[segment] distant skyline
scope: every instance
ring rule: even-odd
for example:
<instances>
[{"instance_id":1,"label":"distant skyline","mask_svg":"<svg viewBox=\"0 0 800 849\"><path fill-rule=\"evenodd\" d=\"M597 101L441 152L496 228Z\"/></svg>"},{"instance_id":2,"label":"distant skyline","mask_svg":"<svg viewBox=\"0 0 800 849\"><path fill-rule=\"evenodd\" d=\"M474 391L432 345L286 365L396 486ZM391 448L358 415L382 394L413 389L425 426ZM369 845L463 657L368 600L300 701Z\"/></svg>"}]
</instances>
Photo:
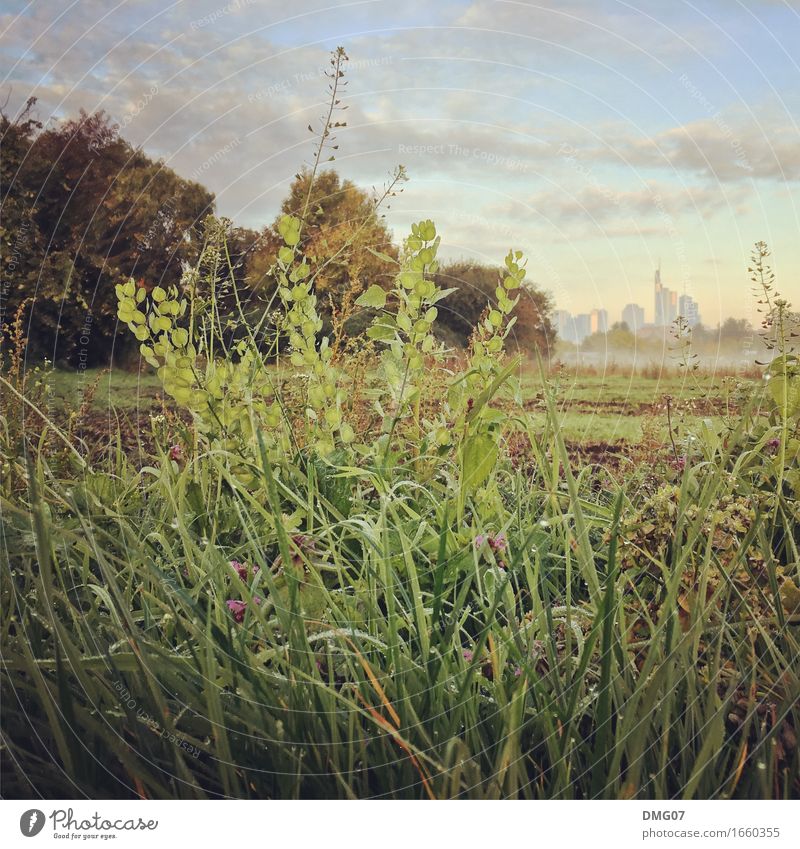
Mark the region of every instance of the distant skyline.
<instances>
[{"instance_id":1,"label":"distant skyline","mask_svg":"<svg viewBox=\"0 0 800 849\"><path fill-rule=\"evenodd\" d=\"M260 228L272 221L294 175L312 153L308 122L315 124L323 108L328 51L341 43L352 58L343 105L348 105L335 168L361 186L379 186L397 163L406 165L411 180L386 214L397 240L418 217L433 217L443 238L442 256L498 263L511 245L527 252L530 278L552 293L557 307L581 314L591 305L618 317L627 303L643 304L651 321L650 281L660 258L665 285L698 301L706 325L731 316L758 321L746 268L753 241L770 243L779 289L800 308L800 126L800 3L795 0L638 0L501 0L298 2L288 5L270 0L201 0L55 3L6 0L0 20L0 100L13 115L32 94L44 122L104 108L125 138L216 192L219 212L246 226Z\"/></svg>"},{"instance_id":2,"label":"distant skyline","mask_svg":"<svg viewBox=\"0 0 800 849\"><path fill-rule=\"evenodd\" d=\"M588 330L593 320L610 328L617 320L627 324L634 331L645 326L670 326L678 316L682 317L690 327L703 323L702 311L698 302L689 293L681 293L672 289L663 282L661 276L661 265L654 272L649 307L634 301L626 304L617 318L608 318L608 311L601 307L594 307L587 312L576 313L574 317L581 316L586 321L587 333L594 332L597 328ZM572 319L573 314L554 304L556 313L569 315ZM641 298L646 303L649 298Z\"/></svg>"},{"instance_id":3,"label":"distant skyline","mask_svg":"<svg viewBox=\"0 0 800 849\"><path fill-rule=\"evenodd\" d=\"M693 328L704 324L699 305L691 295L679 293L662 284L660 266L654 274L652 297L653 302L651 315L641 304L635 302L627 303L618 316L609 316L608 310L601 308L594 308L573 314L556 306L553 313L553 320L560 339L567 341L580 343L587 337L595 333L607 333L618 322L627 325L628 330L635 334L642 330L656 327L671 328L679 317L685 322L685 326Z\"/></svg>"}]
</instances>

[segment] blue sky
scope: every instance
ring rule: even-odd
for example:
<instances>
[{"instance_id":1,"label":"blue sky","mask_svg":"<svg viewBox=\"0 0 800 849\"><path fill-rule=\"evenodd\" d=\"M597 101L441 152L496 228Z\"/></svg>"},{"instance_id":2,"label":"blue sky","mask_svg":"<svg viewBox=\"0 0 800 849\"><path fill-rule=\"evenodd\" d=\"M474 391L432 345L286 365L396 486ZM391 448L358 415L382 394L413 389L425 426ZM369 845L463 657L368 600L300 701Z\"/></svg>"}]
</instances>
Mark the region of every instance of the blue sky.
<instances>
[{"instance_id":1,"label":"blue sky","mask_svg":"<svg viewBox=\"0 0 800 849\"><path fill-rule=\"evenodd\" d=\"M328 50L342 43L351 57L346 96L348 127L340 132L339 171L366 187L380 186L397 163L405 164L411 179L386 215L398 239L416 217L433 217L443 235L443 255L497 263L512 244L529 254L530 277L552 292L558 306L576 312L603 306L615 320L626 302L638 301L652 320L651 275L660 258L665 284L696 296L708 324L730 314L756 319L745 264L754 240L770 242L780 287L797 305L800 300L800 219L797 190L800 178L800 5L796 0L631 0L527 0L308 2L194 0L190 2L6 2L0 19L3 89L12 112L34 93L43 121L103 108L121 125L121 134L188 177L194 176L217 193L219 212L253 228L271 222L293 174L312 152L306 127L322 110Z\"/></svg>"}]
</instances>

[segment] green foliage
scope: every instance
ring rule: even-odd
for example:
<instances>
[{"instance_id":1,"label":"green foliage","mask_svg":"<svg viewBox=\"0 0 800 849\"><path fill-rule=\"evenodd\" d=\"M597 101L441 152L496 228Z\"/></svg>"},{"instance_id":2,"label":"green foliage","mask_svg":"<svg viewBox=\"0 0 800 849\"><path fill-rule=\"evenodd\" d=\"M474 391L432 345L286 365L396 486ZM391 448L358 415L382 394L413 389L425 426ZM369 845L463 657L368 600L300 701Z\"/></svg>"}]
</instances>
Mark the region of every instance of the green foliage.
<instances>
[{"instance_id":1,"label":"green foliage","mask_svg":"<svg viewBox=\"0 0 800 849\"><path fill-rule=\"evenodd\" d=\"M506 269L482 265L472 262L461 261L441 265L434 278L440 287L452 291L446 302L442 304L439 317L439 325L464 348L469 347L470 338L485 317L487 303L496 308L498 285L507 275ZM520 284L511 316L516 320L513 332L507 339L507 344L528 355L538 351L543 354L551 349L555 339L555 332L549 318L552 304L548 295L526 280Z\"/></svg>"},{"instance_id":2,"label":"green foliage","mask_svg":"<svg viewBox=\"0 0 800 849\"><path fill-rule=\"evenodd\" d=\"M214 196L198 184L182 179L162 163L153 161L122 139L104 114L85 115L44 130L30 115L35 101L31 100L25 113L14 122L0 114L0 133L3 145L0 179L3 218L0 230L4 279L11 284L3 299L3 322L10 322L21 303L30 302L30 343L32 352L45 352L52 358L85 366L108 361L116 327L114 285L120 278L133 276L148 288L179 274L183 262L195 262L200 249L192 226L213 208Z\"/></svg>"},{"instance_id":3,"label":"green foliage","mask_svg":"<svg viewBox=\"0 0 800 849\"><path fill-rule=\"evenodd\" d=\"M357 306L376 309L383 309L386 303L387 295L386 291L373 283L355 302Z\"/></svg>"},{"instance_id":4,"label":"green foliage","mask_svg":"<svg viewBox=\"0 0 800 849\"><path fill-rule=\"evenodd\" d=\"M301 224L299 219L286 215L279 221L279 230L284 240L284 246L279 253L278 264L279 293L286 315L280 327L288 336L291 348L290 361L292 365L305 371L306 418L313 446L322 456L331 453L335 448L337 436L345 443L351 442L355 436L352 427L342 420L341 406L344 396L337 386L337 373L331 361L332 353L327 336L323 338L317 347L317 335L324 327L317 311L317 298L312 289L315 277L311 275L311 268L299 251Z\"/></svg>"},{"instance_id":5,"label":"green foliage","mask_svg":"<svg viewBox=\"0 0 800 849\"><path fill-rule=\"evenodd\" d=\"M27 471L28 495L3 498L4 538L10 566L2 575L3 698L9 771L3 783L6 796L63 795L65 785L91 796L295 798L392 796L402 798L769 798L797 795L798 622L792 592L798 579L796 558L775 568L768 539L795 526L786 513L763 513L741 494L748 480L722 472L726 447L686 471L684 482L649 495L635 482L605 493L581 470L574 495L565 489L560 464L569 464L552 420L533 440L537 466L531 478L513 474L500 450L501 479L495 495L456 517L453 484L445 475L419 480L411 464L385 489L367 468L358 473L339 454L307 465L299 455L264 456L258 474L263 496L231 479L226 452L218 448L180 462L160 451L145 468L135 468L121 451L104 467L61 479L41 460ZM593 602L580 549L582 540L604 584Z\"/></svg>"},{"instance_id":6,"label":"green foliage","mask_svg":"<svg viewBox=\"0 0 800 849\"><path fill-rule=\"evenodd\" d=\"M438 238L430 221L411 228L395 283L372 327L387 328L377 383L400 369L438 397L438 415L451 417L446 440L435 440L415 405L431 399L383 387L383 404L399 400L374 435L358 433L358 443L343 439L342 423L318 422L310 394L330 379L339 394L349 377L309 343L320 323L295 221L282 221L285 247L278 270L283 307L282 333L298 333L294 392L281 394L276 373L247 341L230 350L218 326L214 280L226 227L209 219L200 264L177 286L145 290L128 281L117 289L120 319L146 344L172 397L187 400L197 426L186 457L161 444L150 464L137 469L120 449L104 464L58 474L41 450L30 463L8 454L13 479L27 481L27 493L3 483L4 540L10 567L2 576L4 666L1 675L11 767L8 795L63 794L64 778L87 795L186 797L621 798L783 797L798 794L798 601L797 499L786 458L770 440L794 439L778 406L764 418L754 397L727 431L705 423L674 438L691 453L669 484L652 470L600 487L589 469L575 468L563 442L552 388L543 382L547 413L542 426L492 405L519 365L490 343L505 336L524 268L520 254L508 254L498 321L487 318L462 373L447 375L429 326L416 323L444 296L432 280ZM515 471L504 444L512 426L531 440L531 474ZM305 421L305 449L291 450L304 431L286 423ZM432 390L422 371L441 381Z\"/></svg>"},{"instance_id":7,"label":"green foliage","mask_svg":"<svg viewBox=\"0 0 800 849\"><path fill-rule=\"evenodd\" d=\"M471 352L471 365L476 373L468 377L471 385L479 385L495 373L497 365L497 355L503 351L505 341L516 322L516 317L511 317L522 296L520 292L526 272L524 264L520 264L522 257L522 251L510 251L505 259L505 275L495 290L496 306L489 310L477 327L472 339Z\"/></svg>"}]
</instances>

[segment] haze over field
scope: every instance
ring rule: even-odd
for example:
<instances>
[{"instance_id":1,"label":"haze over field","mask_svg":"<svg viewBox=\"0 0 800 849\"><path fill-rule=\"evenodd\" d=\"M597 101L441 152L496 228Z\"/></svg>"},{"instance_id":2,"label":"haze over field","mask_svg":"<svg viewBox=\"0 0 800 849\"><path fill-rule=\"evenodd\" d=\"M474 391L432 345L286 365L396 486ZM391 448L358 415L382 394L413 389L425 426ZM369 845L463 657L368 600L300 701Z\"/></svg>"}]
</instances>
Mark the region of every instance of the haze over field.
<instances>
[{"instance_id":1,"label":"haze over field","mask_svg":"<svg viewBox=\"0 0 800 849\"><path fill-rule=\"evenodd\" d=\"M387 214L398 236L422 213L435 219L443 236L442 255L496 262L513 243L531 256L531 276L554 295L557 307L575 312L598 306L616 320L626 302L639 302L652 322L651 280L660 258L665 284L694 296L708 325L731 314L757 322L745 268L753 240L768 240L783 291L797 302L800 249L795 191L800 177L800 74L796 46L800 41L799 4L774 0L629 3L581 0L528 2L351 2L283 4L267 0L121 3L113 7L91 0L65 6L10 0L0 20L5 108L12 115L33 94L42 120L107 109L125 137L216 192L219 212L246 226L260 227L271 221L298 165L310 150L306 127L321 111L329 49L343 43L351 57L345 99L348 127L341 131L337 170L363 185L381 184L394 164L405 163L412 180Z\"/></svg>"}]
</instances>

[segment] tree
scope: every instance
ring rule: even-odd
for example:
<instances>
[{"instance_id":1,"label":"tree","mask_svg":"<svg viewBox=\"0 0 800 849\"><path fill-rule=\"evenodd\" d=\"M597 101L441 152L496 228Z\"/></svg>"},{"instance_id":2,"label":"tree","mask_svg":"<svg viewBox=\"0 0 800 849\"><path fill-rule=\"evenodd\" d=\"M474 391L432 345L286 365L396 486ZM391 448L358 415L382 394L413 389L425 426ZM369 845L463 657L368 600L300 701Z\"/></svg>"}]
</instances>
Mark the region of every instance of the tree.
<instances>
[{"instance_id":1,"label":"tree","mask_svg":"<svg viewBox=\"0 0 800 849\"><path fill-rule=\"evenodd\" d=\"M583 340L580 347L585 351L603 352L608 350L619 351L633 351L638 347L642 347L643 341L637 342L636 336L630 330L626 322L615 322L607 333L595 332Z\"/></svg>"},{"instance_id":2,"label":"tree","mask_svg":"<svg viewBox=\"0 0 800 849\"><path fill-rule=\"evenodd\" d=\"M46 174L40 162L28 156L33 138L41 130L42 124L31 115L36 99L30 97L25 108L15 121L11 121L4 113L0 112L0 235L2 279L0 283L0 332L12 321L23 299L34 290L44 244L34 216L34 206L37 196L36 185L40 185Z\"/></svg>"},{"instance_id":3,"label":"tree","mask_svg":"<svg viewBox=\"0 0 800 849\"><path fill-rule=\"evenodd\" d=\"M30 300L29 341L30 350L84 366L108 362L116 328L115 284L133 275L149 288L166 279L178 280L183 262L193 260L199 248L194 225L213 209L214 197L203 186L180 177L162 163L153 161L119 136L116 127L103 112L85 114L43 131L31 115L34 100L15 122L1 113L2 162L0 195L3 208L3 322L8 322L21 304Z\"/></svg>"},{"instance_id":4,"label":"tree","mask_svg":"<svg viewBox=\"0 0 800 849\"><path fill-rule=\"evenodd\" d=\"M729 316L721 326L719 331L719 335L722 340L737 340L753 334L752 326L747 319L736 319Z\"/></svg>"},{"instance_id":5,"label":"tree","mask_svg":"<svg viewBox=\"0 0 800 849\"><path fill-rule=\"evenodd\" d=\"M436 276L436 283L443 288L456 288L451 294L437 305L439 310L438 324L446 328L455 344L466 346L475 327L489 304L493 304L495 300L495 291L502 277L501 268L483 265L470 261L457 261L441 267ZM517 346L521 351L530 352L536 349L547 353L555 342L555 332L550 317L552 306L549 296L532 284L527 284L521 289L519 302L513 313L517 320L508 339L509 347Z\"/></svg>"},{"instance_id":6,"label":"tree","mask_svg":"<svg viewBox=\"0 0 800 849\"><path fill-rule=\"evenodd\" d=\"M348 180L342 180L333 169L320 173L311 186L311 173L305 170L296 176L281 206L281 215L290 214L304 219L302 249L316 271L315 286L322 312L329 311L330 299L340 300L347 291L357 294L372 283L389 288L394 271L393 266L371 253L375 250L397 258L397 250L391 240L391 235L371 196ZM277 220L262 232L250 258L248 277L251 286L267 294L273 292L274 282L268 276L282 241L277 235Z\"/></svg>"}]
</instances>

